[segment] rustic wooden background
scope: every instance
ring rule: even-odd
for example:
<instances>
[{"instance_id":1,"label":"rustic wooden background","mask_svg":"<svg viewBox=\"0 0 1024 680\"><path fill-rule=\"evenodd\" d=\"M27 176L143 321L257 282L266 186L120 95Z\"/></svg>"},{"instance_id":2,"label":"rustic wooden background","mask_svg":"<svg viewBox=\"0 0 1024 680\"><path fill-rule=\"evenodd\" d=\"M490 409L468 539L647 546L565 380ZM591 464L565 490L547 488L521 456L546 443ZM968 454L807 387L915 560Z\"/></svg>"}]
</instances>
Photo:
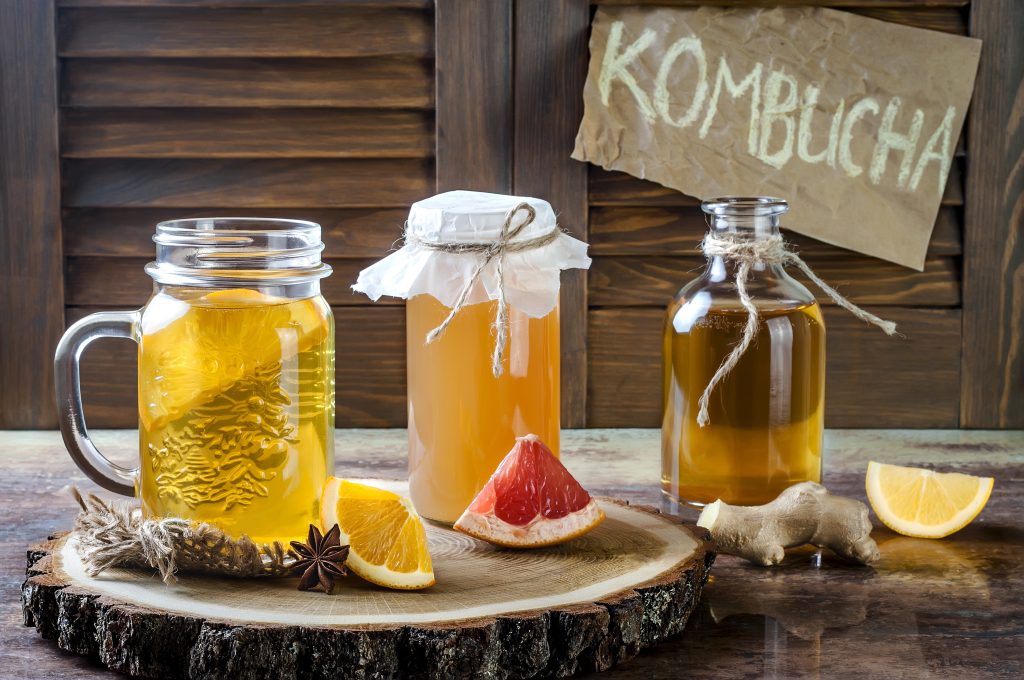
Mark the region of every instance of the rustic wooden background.
<instances>
[{"instance_id":1,"label":"rustic wooden background","mask_svg":"<svg viewBox=\"0 0 1024 680\"><path fill-rule=\"evenodd\" d=\"M152 225L165 218L217 214L300 217L322 223L333 276L324 285L337 320L338 426L402 426L405 421L404 309L394 302L374 305L348 289L358 270L386 252L398 236L409 203L443 189L466 188L537 195L553 202L565 227L592 244L593 268L563 276L563 423L574 428L660 425L660 326L664 304L701 263L695 248L704 226L695 200L655 185L568 159L580 115L591 5L584 0L60 0L0 1L0 284L0 428L52 427L56 424L51 371L52 351L65 325L95 310L138 308L152 287L142 268L153 253ZM825 309L829 332L827 422L832 427L1024 427L1024 199L1024 124L1019 109L1024 69L1024 3L1008 0L835 0L818 2L885 20L982 38L985 42L972 108L941 208L923 273L794 236L811 266L856 302L898 322L907 339L892 340L832 306ZM134 346L109 340L89 348L83 375L88 420L91 426L132 427L135 421ZM656 4L745 4L664 0Z\"/></svg>"}]
</instances>

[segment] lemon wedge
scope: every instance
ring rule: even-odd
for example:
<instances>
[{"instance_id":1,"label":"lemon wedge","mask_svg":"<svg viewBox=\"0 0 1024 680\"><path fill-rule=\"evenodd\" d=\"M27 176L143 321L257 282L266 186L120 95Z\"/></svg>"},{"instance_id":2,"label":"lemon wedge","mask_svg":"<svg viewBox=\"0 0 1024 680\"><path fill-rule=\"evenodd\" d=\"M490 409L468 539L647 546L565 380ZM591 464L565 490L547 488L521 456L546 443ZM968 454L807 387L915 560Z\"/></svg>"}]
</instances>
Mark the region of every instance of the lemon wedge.
<instances>
[{"instance_id":1,"label":"lemon wedge","mask_svg":"<svg viewBox=\"0 0 1024 680\"><path fill-rule=\"evenodd\" d=\"M925 469L884 464L872 461L868 465L865 485L869 501L877 516L887 527L903 535L921 538L941 538L956 532L971 522L986 505L994 484L994 479L957 473L940 473Z\"/></svg>"},{"instance_id":2,"label":"lemon wedge","mask_svg":"<svg viewBox=\"0 0 1024 680\"><path fill-rule=\"evenodd\" d=\"M372 583L389 588L410 590L426 588L434 584L435 580L423 522L409 499L386 490L331 476L325 484L321 504L321 524L327 531L335 524L339 525L341 545L349 544L349 553L346 565L360 577Z\"/></svg>"}]
</instances>

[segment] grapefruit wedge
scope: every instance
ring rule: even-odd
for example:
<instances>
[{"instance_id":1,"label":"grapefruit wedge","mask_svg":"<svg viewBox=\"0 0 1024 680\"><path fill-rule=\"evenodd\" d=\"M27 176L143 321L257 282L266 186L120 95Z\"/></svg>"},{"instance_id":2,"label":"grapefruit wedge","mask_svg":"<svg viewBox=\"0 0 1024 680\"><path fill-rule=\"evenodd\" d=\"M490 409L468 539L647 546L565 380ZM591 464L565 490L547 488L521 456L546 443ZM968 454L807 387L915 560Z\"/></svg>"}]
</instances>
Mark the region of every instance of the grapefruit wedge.
<instances>
[{"instance_id":1,"label":"grapefruit wedge","mask_svg":"<svg viewBox=\"0 0 1024 680\"><path fill-rule=\"evenodd\" d=\"M454 525L455 529L490 543L513 548L532 548L558 544L583 535L598 525L605 517L598 504L535 434L518 438L513 448L502 461L485 486Z\"/></svg>"}]
</instances>

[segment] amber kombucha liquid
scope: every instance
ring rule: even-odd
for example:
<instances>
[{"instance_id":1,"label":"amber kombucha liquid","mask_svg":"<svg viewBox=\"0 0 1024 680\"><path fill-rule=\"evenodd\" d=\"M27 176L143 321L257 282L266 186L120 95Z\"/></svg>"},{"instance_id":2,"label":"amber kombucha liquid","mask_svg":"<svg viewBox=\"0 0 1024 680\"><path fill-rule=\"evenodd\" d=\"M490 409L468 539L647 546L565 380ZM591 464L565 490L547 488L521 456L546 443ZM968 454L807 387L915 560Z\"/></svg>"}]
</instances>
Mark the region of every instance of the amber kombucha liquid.
<instances>
[{"instance_id":1,"label":"amber kombucha liquid","mask_svg":"<svg viewBox=\"0 0 1024 680\"><path fill-rule=\"evenodd\" d=\"M304 540L309 524L318 522L320 493L327 476L333 472L334 385L334 326L328 305L319 297L291 301L247 289L187 291L161 292L149 302L142 317L139 356L140 444L142 461L137 492L148 517L180 517L216 525L232 536L248 535L258 542Z\"/></svg>"},{"instance_id":2,"label":"amber kombucha liquid","mask_svg":"<svg viewBox=\"0 0 1024 680\"><path fill-rule=\"evenodd\" d=\"M426 518L447 523L454 522L472 501L519 436L536 433L557 456L559 449L559 317L557 308L543 318L531 318L515 309L510 309L510 327L502 377L494 378L490 365L494 342L493 325L496 301L464 306L441 337L428 346L424 337L445 319L450 310L430 295L419 295L406 302L409 426L409 478L411 497L418 512Z\"/></svg>"},{"instance_id":3,"label":"amber kombucha liquid","mask_svg":"<svg viewBox=\"0 0 1024 680\"><path fill-rule=\"evenodd\" d=\"M803 306L777 309L762 309L758 336L730 374L721 381L711 395L709 407L710 422L704 429L697 425L698 401L706 385L742 335L747 316L743 309L712 309L689 326L676 320L681 303L670 306L664 333L664 414L662 436L662 484L664 492L683 503L704 504L720 498L731 504L760 504L770 501L789 485L802 481L820 481L823 430L824 328L817 303Z\"/></svg>"}]
</instances>

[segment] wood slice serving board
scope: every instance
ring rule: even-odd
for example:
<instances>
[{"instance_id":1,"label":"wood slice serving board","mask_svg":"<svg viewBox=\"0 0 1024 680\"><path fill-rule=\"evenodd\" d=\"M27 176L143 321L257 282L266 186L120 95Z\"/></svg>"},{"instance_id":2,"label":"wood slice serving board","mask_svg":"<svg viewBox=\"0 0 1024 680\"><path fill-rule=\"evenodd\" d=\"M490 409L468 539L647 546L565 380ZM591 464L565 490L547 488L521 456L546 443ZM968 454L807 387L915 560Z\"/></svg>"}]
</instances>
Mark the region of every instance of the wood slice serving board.
<instances>
[{"instance_id":1,"label":"wood slice serving board","mask_svg":"<svg viewBox=\"0 0 1024 680\"><path fill-rule=\"evenodd\" d=\"M25 621L65 650L94 657L110 668L135 676L186 678L476 678L557 677L610 668L667 637L681 632L702 590L715 555L704 531L651 509L600 498L607 520L590 534L560 546L526 551L500 549L441 526L427 526L437 585L424 591L407 592L383 590L350 576L330 594L297 591L295 579L238 580L181 574L174 585L164 585L152 572L116 569L89 578L76 551L73 532L32 547L23 595Z\"/></svg>"}]
</instances>

